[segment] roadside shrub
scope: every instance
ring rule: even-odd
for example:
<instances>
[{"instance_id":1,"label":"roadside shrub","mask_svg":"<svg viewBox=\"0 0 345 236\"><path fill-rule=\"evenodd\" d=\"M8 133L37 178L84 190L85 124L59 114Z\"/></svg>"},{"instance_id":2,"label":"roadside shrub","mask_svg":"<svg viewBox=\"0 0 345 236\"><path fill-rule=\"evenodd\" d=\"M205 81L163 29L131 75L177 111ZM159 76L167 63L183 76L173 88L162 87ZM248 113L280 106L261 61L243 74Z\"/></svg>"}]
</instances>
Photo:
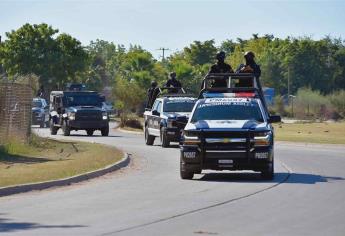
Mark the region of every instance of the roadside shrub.
<instances>
[{"instance_id":1,"label":"roadside shrub","mask_svg":"<svg viewBox=\"0 0 345 236\"><path fill-rule=\"evenodd\" d=\"M342 90L335 92L327 97L330 99L329 100L337 114L342 117L344 118L345 116L345 90Z\"/></svg>"},{"instance_id":2,"label":"roadside shrub","mask_svg":"<svg viewBox=\"0 0 345 236\"><path fill-rule=\"evenodd\" d=\"M303 119L319 119L324 120L333 118L334 110L331 103L327 97L323 95L318 91L314 91L309 88L302 88L297 91L296 97L294 100L294 114L296 118Z\"/></svg>"},{"instance_id":3,"label":"roadside shrub","mask_svg":"<svg viewBox=\"0 0 345 236\"><path fill-rule=\"evenodd\" d=\"M127 119L125 122L125 126L132 128L139 129L143 129L143 125L141 123L139 119L134 119L134 118L132 119Z\"/></svg>"}]
</instances>

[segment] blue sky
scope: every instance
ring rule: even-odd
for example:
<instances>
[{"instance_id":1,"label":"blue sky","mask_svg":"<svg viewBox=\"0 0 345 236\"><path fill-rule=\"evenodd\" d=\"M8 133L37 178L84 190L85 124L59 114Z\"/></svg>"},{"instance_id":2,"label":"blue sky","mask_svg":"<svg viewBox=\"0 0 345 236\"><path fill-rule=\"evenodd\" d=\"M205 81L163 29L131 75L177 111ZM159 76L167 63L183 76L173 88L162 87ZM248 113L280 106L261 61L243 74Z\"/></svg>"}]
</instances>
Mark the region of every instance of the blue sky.
<instances>
[{"instance_id":1,"label":"blue sky","mask_svg":"<svg viewBox=\"0 0 345 236\"><path fill-rule=\"evenodd\" d=\"M214 39L218 44L225 39L248 38L254 33L265 34L273 34L277 37L297 36L310 36L317 39L326 35L345 38L345 1L330 0L318 1L283 1L279 0L273 1L202 1L192 0L182 1L162 0L158 1L146 0L112 1L100 0L74 1L60 0L0 0L0 35L4 36L5 32L18 28L25 23L46 23L77 38L85 45L98 38L125 45L134 44L140 44L157 58L160 53L156 48L163 47L171 49L170 53L183 48L195 40L202 40Z\"/></svg>"}]
</instances>

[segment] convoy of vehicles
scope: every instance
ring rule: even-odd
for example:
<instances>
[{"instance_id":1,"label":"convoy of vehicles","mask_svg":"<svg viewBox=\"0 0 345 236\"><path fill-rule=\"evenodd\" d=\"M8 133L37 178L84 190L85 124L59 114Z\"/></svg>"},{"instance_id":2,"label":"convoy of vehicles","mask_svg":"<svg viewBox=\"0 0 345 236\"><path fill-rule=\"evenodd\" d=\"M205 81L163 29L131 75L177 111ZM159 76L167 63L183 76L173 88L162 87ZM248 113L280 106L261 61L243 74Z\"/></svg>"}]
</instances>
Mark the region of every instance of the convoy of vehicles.
<instances>
[{"instance_id":1,"label":"convoy of vehicles","mask_svg":"<svg viewBox=\"0 0 345 236\"><path fill-rule=\"evenodd\" d=\"M50 131L52 135L56 135L59 128L61 128L65 136L69 136L72 130L86 130L87 135L92 136L95 130L100 130L103 137L104 136L108 136L109 132L109 119L107 111L102 108L102 102L104 101L104 97L100 96L97 92L89 91L52 91L50 97Z\"/></svg>"},{"instance_id":2,"label":"convoy of vehicles","mask_svg":"<svg viewBox=\"0 0 345 236\"><path fill-rule=\"evenodd\" d=\"M184 88L158 88L152 108L146 109L144 113L144 133L146 145L153 145L155 138L159 137L162 147L168 147L171 142L180 142L180 175L182 179L192 179L194 175L200 173L205 169L218 170L251 170L260 172L263 178L271 180L274 176L274 130L271 124L282 120L279 116L273 116L269 114L265 101L260 82L251 74L208 74L203 81L201 90L198 99L185 93ZM42 128L49 117L51 135L57 134L58 129L62 129L64 135L68 136L72 130L86 130L87 135L92 136L95 130L100 130L103 137L109 135L109 116L114 108L105 102L105 98L96 92L84 90L85 86L78 84L68 85L68 91L52 91L50 97L50 113L47 112L47 104L44 99L38 98L33 99L33 124L38 123ZM226 80L227 87L215 87L217 79Z\"/></svg>"},{"instance_id":3,"label":"convoy of vehicles","mask_svg":"<svg viewBox=\"0 0 345 236\"><path fill-rule=\"evenodd\" d=\"M41 98L33 98L32 105L32 125L40 125L41 129L49 124L49 114L48 105L45 99Z\"/></svg>"},{"instance_id":4,"label":"convoy of vehicles","mask_svg":"<svg viewBox=\"0 0 345 236\"><path fill-rule=\"evenodd\" d=\"M170 142L179 142L181 137L181 133L183 129L187 123L190 114L194 106L196 99L182 92L183 93L173 93L161 94L155 101L151 109L146 109L144 116L145 122L144 120L145 143L148 145L153 145L155 138L159 136L161 143L161 147L168 147L170 144Z\"/></svg>"}]
</instances>

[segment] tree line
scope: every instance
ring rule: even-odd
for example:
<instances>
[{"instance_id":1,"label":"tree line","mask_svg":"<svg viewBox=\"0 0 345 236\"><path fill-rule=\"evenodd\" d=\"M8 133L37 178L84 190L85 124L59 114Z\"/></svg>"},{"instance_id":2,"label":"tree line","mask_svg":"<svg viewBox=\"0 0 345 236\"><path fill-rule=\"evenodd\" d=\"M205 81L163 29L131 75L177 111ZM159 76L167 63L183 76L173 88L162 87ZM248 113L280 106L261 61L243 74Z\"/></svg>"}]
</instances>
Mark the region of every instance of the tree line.
<instances>
[{"instance_id":1,"label":"tree line","mask_svg":"<svg viewBox=\"0 0 345 236\"><path fill-rule=\"evenodd\" d=\"M145 94L152 80L156 80L161 86L166 80L170 71L175 71L179 80L191 93L197 93L202 79L215 61L215 53L221 49L227 53L226 61L234 68L243 62L243 52L252 50L256 56L256 62L261 66L262 74L261 80L264 86L276 88L276 94L283 95L289 93L295 95L300 87L318 91L322 94L326 95L338 90L345 89L345 47L343 39L327 37L317 40L307 37L296 38L292 37L281 39L269 34L261 36L254 33L251 38L247 39L226 40L217 45L214 40L195 41L181 50L172 54L163 61L155 59L151 53L138 45L132 45L127 48L122 45L98 39L85 46L77 39L46 24L26 24L18 29L6 33L6 39L0 45L0 73L9 80L14 80L18 75L33 74L38 76L40 84L51 90L61 88L68 82L83 82L91 89L102 91L105 87L113 88L112 92L118 98L118 107L124 107L129 106L134 107L145 99Z\"/></svg>"}]
</instances>

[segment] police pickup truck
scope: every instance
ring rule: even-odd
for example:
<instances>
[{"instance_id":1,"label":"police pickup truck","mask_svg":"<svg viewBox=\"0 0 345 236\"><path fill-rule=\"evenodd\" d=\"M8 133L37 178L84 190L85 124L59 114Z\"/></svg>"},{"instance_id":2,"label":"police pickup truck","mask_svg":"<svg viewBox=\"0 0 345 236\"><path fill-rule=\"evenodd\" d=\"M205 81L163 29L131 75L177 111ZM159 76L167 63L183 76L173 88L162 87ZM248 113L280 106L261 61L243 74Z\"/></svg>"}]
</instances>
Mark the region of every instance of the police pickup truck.
<instances>
[{"instance_id":1,"label":"police pickup truck","mask_svg":"<svg viewBox=\"0 0 345 236\"><path fill-rule=\"evenodd\" d=\"M161 143L161 147L168 147L170 144L170 142L180 142L181 133L187 122L190 114L192 110L197 99L183 93L178 93L176 94L168 94L162 95L156 99L151 109L147 109L144 113L145 125L144 129L145 135L145 143L148 145L153 145L155 138L159 136Z\"/></svg>"},{"instance_id":2,"label":"police pickup truck","mask_svg":"<svg viewBox=\"0 0 345 236\"><path fill-rule=\"evenodd\" d=\"M72 129L73 130L86 130L87 135L92 136L95 130L100 130L103 137L104 136L108 136L109 130L109 118L106 110L102 109L102 103L105 99L96 92L90 91L52 91L50 95L50 131L52 135L56 135L59 128L61 128L65 136L69 136Z\"/></svg>"},{"instance_id":3,"label":"police pickup truck","mask_svg":"<svg viewBox=\"0 0 345 236\"><path fill-rule=\"evenodd\" d=\"M214 88L207 89L203 89L189 119L189 120L183 132L180 148L181 152L180 159L180 175L182 179L192 179L195 173L201 173L203 169L220 170L251 170L261 172L262 177L266 179L272 179L274 176L274 131L271 123L280 122L280 116L270 116L264 103L263 97L257 87L245 88L240 88L232 85L231 87L218 89Z\"/></svg>"}]
</instances>

